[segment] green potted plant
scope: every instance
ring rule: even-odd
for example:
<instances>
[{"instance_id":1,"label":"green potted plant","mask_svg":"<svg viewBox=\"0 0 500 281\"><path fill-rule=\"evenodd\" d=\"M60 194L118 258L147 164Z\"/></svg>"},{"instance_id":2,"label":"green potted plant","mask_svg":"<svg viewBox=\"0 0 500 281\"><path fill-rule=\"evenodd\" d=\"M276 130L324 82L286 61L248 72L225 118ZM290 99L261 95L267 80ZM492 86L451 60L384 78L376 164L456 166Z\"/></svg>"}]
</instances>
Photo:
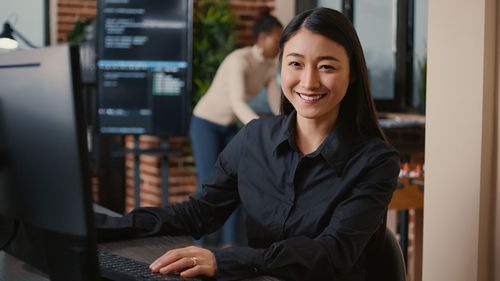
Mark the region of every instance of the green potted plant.
<instances>
[{"instance_id":1,"label":"green potted plant","mask_svg":"<svg viewBox=\"0 0 500 281\"><path fill-rule=\"evenodd\" d=\"M228 1L220 0L213 1L205 0L200 0L195 10L194 19L193 50L193 70L192 74L193 104L196 104L201 97L208 89L217 69L227 55L236 48L235 35L231 33L236 27L236 18L230 9Z\"/></svg>"},{"instance_id":2,"label":"green potted plant","mask_svg":"<svg viewBox=\"0 0 500 281\"><path fill-rule=\"evenodd\" d=\"M68 33L67 36L67 41L72 43L79 44L86 42L87 31L86 30L87 26L91 25L95 18L94 17L83 20L79 20L75 21L74 26Z\"/></svg>"}]
</instances>

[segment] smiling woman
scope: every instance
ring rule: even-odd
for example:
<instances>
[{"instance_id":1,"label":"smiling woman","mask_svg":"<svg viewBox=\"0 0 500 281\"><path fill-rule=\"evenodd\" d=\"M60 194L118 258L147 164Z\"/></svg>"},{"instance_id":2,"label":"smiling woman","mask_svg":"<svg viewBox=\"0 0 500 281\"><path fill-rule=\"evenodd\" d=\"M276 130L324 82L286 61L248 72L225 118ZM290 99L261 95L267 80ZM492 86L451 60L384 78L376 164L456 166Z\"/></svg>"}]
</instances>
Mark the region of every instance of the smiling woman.
<instances>
[{"instance_id":1,"label":"smiling woman","mask_svg":"<svg viewBox=\"0 0 500 281\"><path fill-rule=\"evenodd\" d=\"M218 229L239 205L244 214L249 246L208 249L193 246L169 251L151 265L151 271L163 273L180 272L181 277L204 275L223 280L238 280L261 275L270 275L289 280L338 280L363 281L367 279L367 262L376 258L385 234L385 215L397 182L399 171L399 156L396 150L388 144L378 124L369 87L363 55L357 36L349 20L339 12L324 7L298 14L284 30L280 41L282 76L282 115L251 121L237 134L220 155L208 181L203 186L203 190L186 202L161 208L139 208L122 218L96 216L99 238L144 236L163 234L200 236Z\"/></svg>"}]
</instances>

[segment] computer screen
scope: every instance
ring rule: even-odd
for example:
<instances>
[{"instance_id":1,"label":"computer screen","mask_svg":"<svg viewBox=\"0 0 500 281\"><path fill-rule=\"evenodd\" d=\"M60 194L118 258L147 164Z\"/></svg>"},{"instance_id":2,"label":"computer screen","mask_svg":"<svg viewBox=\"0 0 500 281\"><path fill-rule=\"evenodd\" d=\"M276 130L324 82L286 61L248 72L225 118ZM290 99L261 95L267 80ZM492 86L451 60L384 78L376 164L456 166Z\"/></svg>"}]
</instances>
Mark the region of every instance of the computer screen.
<instances>
[{"instance_id":1,"label":"computer screen","mask_svg":"<svg viewBox=\"0 0 500 281\"><path fill-rule=\"evenodd\" d=\"M164 136L179 136L186 135L191 104L191 66L192 0L170 0L166 1L150 0L98 0L97 23L98 37L97 44L97 70L98 110L97 114L98 132L106 134L148 134Z\"/></svg>"},{"instance_id":2,"label":"computer screen","mask_svg":"<svg viewBox=\"0 0 500 281\"><path fill-rule=\"evenodd\" d=\"M13 239L6 249L10 253L49 275L52 280L94 280L98 278L98 272L94 224L90 192L85 132L80 92L80 72L77 46L61 46L12 52L0 54L0 153L2 157L0 168L0 215L17 221L20 225Z\"/></svg>"}]
</instances>

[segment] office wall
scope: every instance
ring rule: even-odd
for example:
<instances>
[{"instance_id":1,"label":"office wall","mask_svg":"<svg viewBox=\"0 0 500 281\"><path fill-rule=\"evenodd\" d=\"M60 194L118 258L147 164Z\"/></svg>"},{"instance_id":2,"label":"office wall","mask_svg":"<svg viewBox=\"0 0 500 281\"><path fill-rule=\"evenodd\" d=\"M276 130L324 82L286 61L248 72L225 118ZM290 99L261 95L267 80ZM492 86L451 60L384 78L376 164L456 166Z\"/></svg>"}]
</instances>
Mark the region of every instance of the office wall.
<instances>
[{"instance_id":1,"label":"office wall","mask_svg":"<svg viewBox=\"0 0 500 281\"><path fill-rule=\"evenodd\" d=\"M495 273L494 253L499 254L495 230L496 206L500 201L495 200L497 193L498 135L498 79L498 12L495 0L458 1L454 0L429 1L427 97L426 136L426 162L423 265L423 280L429 281L438 280L468 281L475 280L499 280ZM496 252L491 249L496 246Z\"/></svg>"},{"instance_id":2,"label":"office wall","mask_svg":"<svg viewBox=\"0 0 500 281\"><path fill-rule=\"evenodd\" d=\"M0 0L0 28L3 28L3 23L8 20L14 29L18 31L32 43L37 46L43 46L45 33L44 26L45 17L44 12L44 0ZM19 48L28 48L22 41Z\"/></svg>"},{"instance_id":3,"label":"office wall","mask_svg":"<svg viewBox=\"0 0 500 281\"><path fill-rule=\"evenodd\" d=\"M237 42L242 45L249 45L254 43L253 34L253 26L255 22L254 17L256 14L258 7L265 6L270 8L272 14L276 15L276 11L275 0L229 0L230 7L233 12L237 18L237 23L239 26L235 31L237 38ZM199 0L195 0L196 3Z\"/></svg>"},{"instance_id":4,"label":"office wall","mask_svg":"<svg viewBox=\"0 0 500 281\"><path fill-rule=\"evenodd\" d=\"M287 0L275 0L275 15L280 21L283 25L284 26L286 26L289 22L295 15L295 1Z\"/></svg>"}]
</instances>

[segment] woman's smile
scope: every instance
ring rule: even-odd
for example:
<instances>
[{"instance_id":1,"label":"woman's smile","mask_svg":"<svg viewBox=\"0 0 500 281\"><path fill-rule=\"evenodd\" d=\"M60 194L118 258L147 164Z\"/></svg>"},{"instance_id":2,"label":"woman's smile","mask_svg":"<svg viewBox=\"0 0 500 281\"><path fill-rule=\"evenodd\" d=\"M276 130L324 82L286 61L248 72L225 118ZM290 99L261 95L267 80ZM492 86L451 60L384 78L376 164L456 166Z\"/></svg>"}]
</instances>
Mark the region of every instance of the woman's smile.
<instances>
[{"instance_id":1,"label":"woman's smile","mask_svg":"<svg viewBox=\"0 0 500 281\"><path fill-rule=\"evenodd\" d=\"M317 94L305 93L301 93L297 92L297 93L299 96L305 103L312 104L317 102L325 96L327 95L325 94Z\"/></svg>"}]
</instances>

